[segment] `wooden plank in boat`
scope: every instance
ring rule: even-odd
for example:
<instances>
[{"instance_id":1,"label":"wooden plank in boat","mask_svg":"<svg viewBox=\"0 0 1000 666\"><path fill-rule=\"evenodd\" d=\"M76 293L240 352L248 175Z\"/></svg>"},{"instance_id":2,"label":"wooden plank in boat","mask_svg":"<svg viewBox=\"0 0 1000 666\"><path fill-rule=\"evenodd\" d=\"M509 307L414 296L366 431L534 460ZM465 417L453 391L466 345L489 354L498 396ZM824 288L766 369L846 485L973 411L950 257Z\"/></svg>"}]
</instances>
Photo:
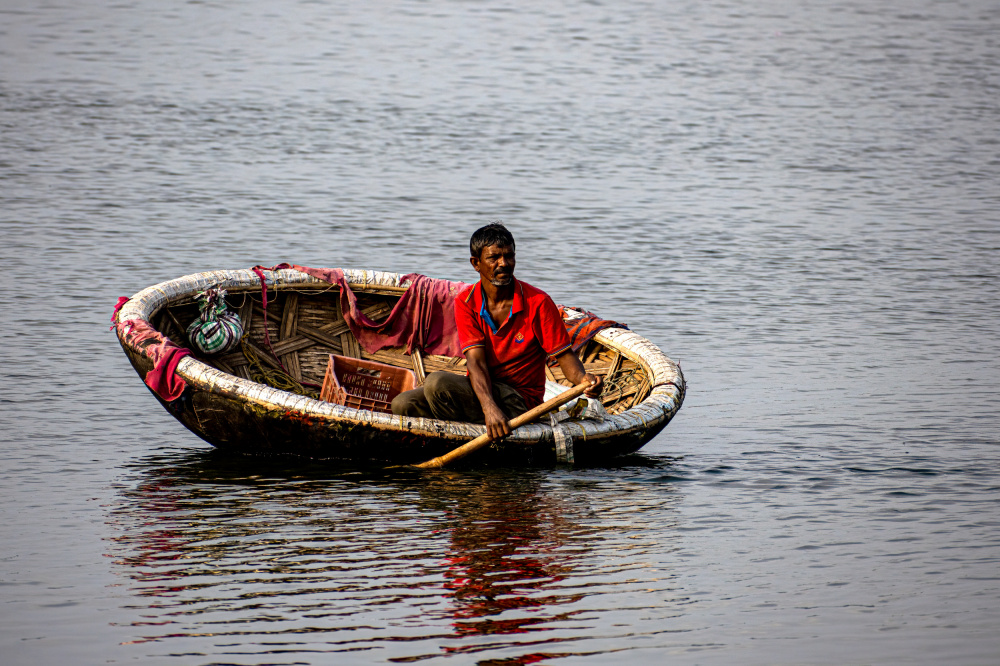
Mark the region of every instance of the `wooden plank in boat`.
<instances>
[{"instance_id":1,"label":"wooden plank in boat","mask_svg":"<svg viewBox=\"0 0 1000 666\"><path fill-rule=\"evenodd\" d=\"M299 382L303 381L299 362L298 351L299 347L292 346L291 348L279 351L277 347L284 341L301 343L306 342L311 347L312 341L305 338L296 336L298 317L299 294L294 291L286 295L279 332L279 341L274 350L292 378Z\"/></svg>"}]
</instances>

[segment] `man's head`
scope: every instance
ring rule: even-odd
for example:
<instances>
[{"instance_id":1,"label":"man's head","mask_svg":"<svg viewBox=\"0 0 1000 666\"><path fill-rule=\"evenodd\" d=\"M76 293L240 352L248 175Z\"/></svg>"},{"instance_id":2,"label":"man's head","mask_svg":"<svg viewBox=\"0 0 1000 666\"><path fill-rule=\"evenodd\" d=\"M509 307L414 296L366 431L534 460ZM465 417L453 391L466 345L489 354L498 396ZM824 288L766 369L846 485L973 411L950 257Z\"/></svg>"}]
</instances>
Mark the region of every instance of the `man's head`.
<instances>
[{"instance_id":1,"label":"man's head","mask_svg":"<svg viewBox=\"0 0 1000 666\"><path fill-rule=\"evenodd\" d=\"M478 229L472 236L470 240L470 257L480 257L483 249L489 246L509 247L512 251L515 247L514 238L508 229L500 222L494 222Z\"/></svg>"},{"instance_id":2,"label":"man's head","mask_svg":"<svg viewBox=\"0 0 1000 666\"><path fill-rule=\"evenodd\" d=\"M498 288L512 284L515 264L515 247L514 238L502 223L496 222L485 226L477 230L470 240L470 261L482 278Z\"/></svg>"}]
</instances>

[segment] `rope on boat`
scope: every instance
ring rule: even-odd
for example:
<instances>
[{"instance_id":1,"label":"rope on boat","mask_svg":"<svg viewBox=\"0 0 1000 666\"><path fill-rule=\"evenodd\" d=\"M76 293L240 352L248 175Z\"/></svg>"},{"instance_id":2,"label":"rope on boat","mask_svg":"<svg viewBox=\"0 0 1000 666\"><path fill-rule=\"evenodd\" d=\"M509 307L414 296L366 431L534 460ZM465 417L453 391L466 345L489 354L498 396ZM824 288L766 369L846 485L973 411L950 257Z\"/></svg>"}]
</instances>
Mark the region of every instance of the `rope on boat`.
<instances>
[{"instance_id":1,"label":"rope on boat","mask_svg":"<svg viewBox=\"0 0 1000 666\"><path fill-rule=\"evenodd\" d=\"M624 396L625 389L631 384L636 372L636 367L617 371L614 375L605 377L604 384L600 398L605 398L605 396L610 396L616 393L618 394L617 400L621 400Z\"/></svg>"},{"instance_id":2,"label":"rope on boat","mask_svg":"<svg viewBox=\"0 0 1000 666\"><path fill-rule=\"evenodd\" d=\"M250 378L257 383L262 383L277 389L291 392L316 399L321 399L318 391L308 388L285 372L277 369L267 367L263 364L258 356L247 343L246 333L241 340L241 350L249 365Z\"/></svg>"}]
</instances>

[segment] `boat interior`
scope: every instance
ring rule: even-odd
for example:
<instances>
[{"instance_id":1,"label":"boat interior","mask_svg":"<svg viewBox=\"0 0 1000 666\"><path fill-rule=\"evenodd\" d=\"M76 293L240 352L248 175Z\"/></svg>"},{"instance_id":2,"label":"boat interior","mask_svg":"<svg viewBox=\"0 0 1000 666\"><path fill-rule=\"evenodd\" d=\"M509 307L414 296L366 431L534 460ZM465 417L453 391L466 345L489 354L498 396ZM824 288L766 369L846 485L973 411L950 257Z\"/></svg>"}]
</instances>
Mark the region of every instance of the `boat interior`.
<instances>
[{"instance_id":1,"label":"boat interior","mask_svg":"<svg viewBox=\"0 0 1000 666\"><path fill-rule=\"evenodd\" d=\"M465 358L415 353L409 356L403 348L387 348L371 354L362 349L343 318L339 301L339 288L331 285L296 285L280 289L268 288L266 313L261 289L229 290L226 299L228 307L239 314L244 327L244 337L235 351L209 356L192 351L198 360L229 374L318 399L331 354L352 358L369 360L413 371L418 386L428 373L439 371L465 374ZM649 378L641 365L631 358L592 339L577 352L587 371L604 377L604 390L600 399L609 414L619 413L642 401L651 392ZM188 346L186 328L199 314L198 304L191 298L171 304L155 313L151 323L161 333L181 346ZM371 320L377 322L386 318L405 289L398 287L352 286L360 309ZM545 367L548 381L570 386L557 365Z\"/></svg>"}]
</instances>

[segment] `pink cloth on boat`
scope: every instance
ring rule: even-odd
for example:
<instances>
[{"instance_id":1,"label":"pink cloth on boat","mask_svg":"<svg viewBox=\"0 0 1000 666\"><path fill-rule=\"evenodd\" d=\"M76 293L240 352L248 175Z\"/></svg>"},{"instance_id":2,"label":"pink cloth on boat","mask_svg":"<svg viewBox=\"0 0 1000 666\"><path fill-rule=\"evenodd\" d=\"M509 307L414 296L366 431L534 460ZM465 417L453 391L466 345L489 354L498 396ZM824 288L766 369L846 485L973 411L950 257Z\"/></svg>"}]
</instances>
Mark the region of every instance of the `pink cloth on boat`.
<instances>
[{"instance_id":1,"label":"pink cloth on boat","mask_svg":"<svg viewBox=\"0 0 1000 666\"><path fill-rule=\"evenodd\" d=\"M137 346L142 343L148 340L155 340L159 344L163 343L166 339L160 332L153 328L149 322L143 319L136 318L117 322L116 327L120 337L133 346ZM144 350L146 354L155 360L151 352L154 348L152 346Z\"/></svg>"},{"instance_id":2,"label":"pink cloth on boat","mask_svg":"<svg viewBox=\"0 0 1000 666\"><path fill-rule=\"evenodd\" d=\"M144 382L163 400L170 402L180 397L187 383L176 372L177 365L182 358L190 354L190 350L176 345L157 331L145 320L136 318L117 323L118 334L131 346L138 347L140 343L153 340L159 344L149 344L141 350L154 362L154 368L144 376ZM122 304L120 301L115 314Z\"/></svg>"},{"instance_id":3,"label":"pink cloth on boat","mask_svg":"<svg viewBox=\"0 0 1000 666\"><path fill-rule=\"evenodd\" d=\"M115 322L119 312L126 302L127 303L130 299L127 297L119 297L111 318L111 323L112 325L109 330L114 330L115 326Z\"/></svg>"},{"instance_id":4,"label":"pink cloth on boat","mask_svg":"<svg viewBox=\"0 0 1000 666\"><path fill-rule=\"evenodd\" d=\"M167 340L162 345L163 349L155 363L154 368L144 377L144 382L165 401L170 402L180 397L186 386L186 382L176 373L176 369L181 359L191 353L189 349L178 347Z\"/></svg>"},{"instance_id":5,"label":"pink cloth on boat","mask_svg":"<svg viewBox=\"0 0 1000 666\"><path fill-rule=\"evenodd\" d=\"M467 284L432 278L414 273L403 276L401 282L409 281L410 285L384 321L376 323L364 315L357 306L357 300L346 279L342 269L312 268L293 265L293 269L303 272L340 287L340 302L345 321L363 349L370 354L387 347L405 346L407 353L412 353L415 348L434 355L460 356L460 350L454 312L455 297Z\"/></svg>"}]
</instances>

